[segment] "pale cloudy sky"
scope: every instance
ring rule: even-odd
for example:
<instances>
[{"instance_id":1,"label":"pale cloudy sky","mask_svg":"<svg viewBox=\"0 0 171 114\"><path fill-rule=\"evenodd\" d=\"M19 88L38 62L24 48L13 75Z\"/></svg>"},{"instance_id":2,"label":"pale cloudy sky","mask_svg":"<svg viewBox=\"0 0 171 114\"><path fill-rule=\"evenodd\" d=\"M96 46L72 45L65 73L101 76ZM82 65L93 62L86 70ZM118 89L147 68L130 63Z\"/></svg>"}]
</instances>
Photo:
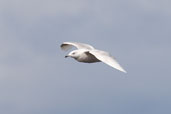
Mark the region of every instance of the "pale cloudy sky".
<instances>
[{"instance_id":1,"label":"pale cloudy sky","mask_svg":"<svg viewBox=\"0 0 171 114\"><path fill-rule=\"evenodd\" d=\"M170 68L171 60L171 31L171 1L169 0L80 0L0 0L0 113L3 114L115 114L171 114L171 72ZM108 51L117 58L120 63L128 72L127 75L101 63L93 64L87 64L79 63L74 60L63 58L67 53L60 50L60 44L65 41L76 41L90 44L97 48Z\"/></svg>"}]
</instances>

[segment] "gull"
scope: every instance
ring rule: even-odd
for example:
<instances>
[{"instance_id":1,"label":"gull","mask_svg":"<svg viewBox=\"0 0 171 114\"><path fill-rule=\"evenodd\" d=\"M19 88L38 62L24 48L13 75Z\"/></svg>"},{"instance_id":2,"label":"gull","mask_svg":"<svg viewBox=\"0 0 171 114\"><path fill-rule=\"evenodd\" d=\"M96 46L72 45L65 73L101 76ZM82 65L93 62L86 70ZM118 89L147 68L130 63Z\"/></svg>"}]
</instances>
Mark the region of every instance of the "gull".
<instances>
[{"instance_id":1,"label":"gull","mask_svg":"<svg viewBox=\"0 0 171 114\"><path fill-rule=\"evenodd\" d=\"M88 44L75 42L63 42L60 47L61 47L62 50L67 51L73 47L75 47L78 49L76 50L71 51L68 55L65 56L65 58L69 57L73 58L79 62L88 63L102 62L122 72L126 73L126 70L123 69L116 60L116 59L107 52L100 50L95 49L94 47Z\"/></svg>"}]
</instances>

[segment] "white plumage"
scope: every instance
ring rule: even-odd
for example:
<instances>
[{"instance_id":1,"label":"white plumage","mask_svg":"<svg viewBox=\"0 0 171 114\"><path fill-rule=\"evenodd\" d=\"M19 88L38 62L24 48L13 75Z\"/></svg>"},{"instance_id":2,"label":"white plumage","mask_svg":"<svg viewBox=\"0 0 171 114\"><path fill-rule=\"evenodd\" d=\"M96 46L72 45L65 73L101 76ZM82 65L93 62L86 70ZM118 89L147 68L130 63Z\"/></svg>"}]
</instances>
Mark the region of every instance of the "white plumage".
<instances>
[{"instance_id":1,"label":"white plumage","mask_svg":"<svg viewBox=\"0 0 171 114\"><path fill-rule=\"evenodd\" d=\"M99 62L103 62L108 65L116 69L125 73L126 73L126 72L112 56L107 52L95 49L95 48L90 45L82 43L72 42L65 42L61 44L61 49L66 51L72 48L73 46L77 48L77 50L75 50L71 51L67 56L64 57L71 57L75 59L80 62L90 63Z\"/></svg>"}]
</instances>

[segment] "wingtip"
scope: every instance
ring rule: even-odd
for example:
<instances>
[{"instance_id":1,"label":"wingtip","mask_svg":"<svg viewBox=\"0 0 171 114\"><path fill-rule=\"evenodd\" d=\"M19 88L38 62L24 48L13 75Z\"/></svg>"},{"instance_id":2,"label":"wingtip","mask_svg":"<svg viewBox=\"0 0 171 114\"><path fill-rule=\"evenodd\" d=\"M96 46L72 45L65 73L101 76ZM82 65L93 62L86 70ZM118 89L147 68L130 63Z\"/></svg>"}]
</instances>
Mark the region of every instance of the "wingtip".
<instances>
[{"instance_id":1,"label":"wingtip","mask_svg":"<svg viewBox=\"0 0 171 114\"><path fill-rule=\"evenodd\" d=\"M64 44L62 43L60 46L61 49L64 50L63 48Z\"/></svg>"},{"instance_id":2,"label":"wingtip","mask_svg":"<svg viewBox=\"0 0 171 114\"><path fill-rule=\"evenodd\" d=\"M123 70L121 70L122 72L127 73L127 71Z\"/></svg>"},{"instance_id":3,"label":"wingtip","mask_svg":"<svg viewBox=\"0 0 171 114\"><path fill-rule=\"evenodd\" d=\"M127 73L127 71L123 69L118 69L122 72Z\"/></svg>"}]
</instances>

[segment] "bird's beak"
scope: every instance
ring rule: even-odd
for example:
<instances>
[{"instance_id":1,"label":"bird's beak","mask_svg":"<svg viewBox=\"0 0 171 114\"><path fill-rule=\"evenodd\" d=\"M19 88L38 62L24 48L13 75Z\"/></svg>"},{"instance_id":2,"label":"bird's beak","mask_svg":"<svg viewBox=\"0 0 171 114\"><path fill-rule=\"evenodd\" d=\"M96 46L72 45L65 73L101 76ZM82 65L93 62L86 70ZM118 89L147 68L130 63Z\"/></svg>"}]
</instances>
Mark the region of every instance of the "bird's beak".
<instances>
[{"instance_id":1,"label":"bird's beak","mask_svg":"<svg viewBox=\"0 0 171 114\"><path fill-rule=\"evenodd\" d=\"M69 57L70 56L66 55L65 58Z\"/></svg>"}]
</instances>

